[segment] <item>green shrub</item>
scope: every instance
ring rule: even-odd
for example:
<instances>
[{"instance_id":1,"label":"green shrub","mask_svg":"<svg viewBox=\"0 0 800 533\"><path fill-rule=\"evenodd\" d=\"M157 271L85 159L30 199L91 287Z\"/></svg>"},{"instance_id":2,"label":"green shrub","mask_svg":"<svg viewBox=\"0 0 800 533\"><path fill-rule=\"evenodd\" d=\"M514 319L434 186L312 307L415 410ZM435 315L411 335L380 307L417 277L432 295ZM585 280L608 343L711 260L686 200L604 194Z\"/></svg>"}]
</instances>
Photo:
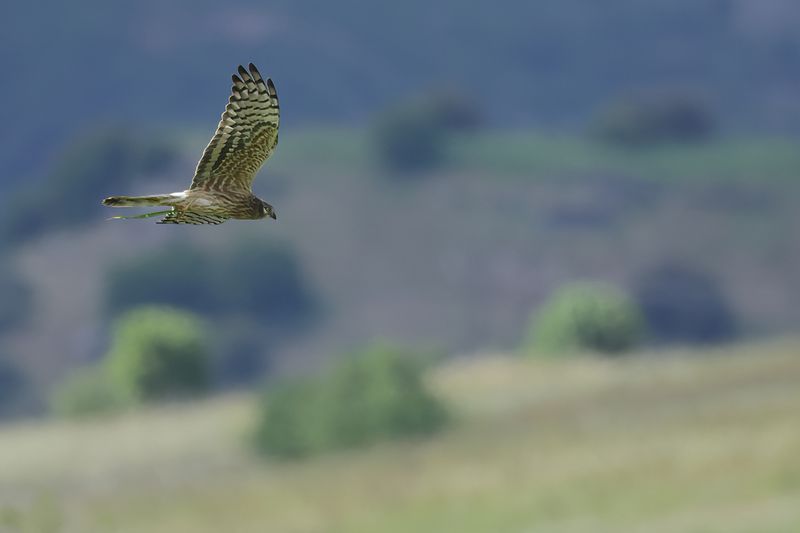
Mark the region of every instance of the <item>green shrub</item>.
<instances>
[{"instance_id":1,"label":"green shrub","mask_svg":"<svg viewBox=\"0 0 800 533\"><path fill-rule=\"evenodd\" d=\"M298 458L320 452L331 447L326 433L327 429L323 391L324 383L318 379L299 379L285 382L263 396L261 409L262 417L255 432L255 444L260 452L282 458Z\"/></svg>"},{"instance_id":2,"label":"green shrub","mask_svg":"<svg viewBox=\"0 0 800 533\"><path fill-rule=\"evenodd\" d=\"M555 353L581 350L612 354L624 352L634 348L643 338L643 321L637 307L626 295L607 285L578 283L567 286L561 289L532 317L529 337L528 348L547 353Z\"/></svg>"},{"instance_id":3,"label":"green shrub","mask_svg":"<svg viewBox=\"0 0 800 533\"><path fill-rule=\"evenodd\" d=\"M101 128L69 144L55 164L51 172L38 183L21 189L7 202L3 202L0 211L0 243L17 244L54 228L62 229L67 225L80 224L98 215L101 211L100 199L110 194L124 192L128 183L139 177L149 175L167 168L176 157L175 151L165 144L121 128Z\"/></svg>"},{"instance_id":4,"label":"green shrub","mask_svg":"<svg viewBox=\"0 0 800 533\"><path fill-rule=\"evenodd\" d=\"M202 313L209 313L221 308L214 279L217 274L210 263L214 258L198 249L182 243L172 243L162 248L141 253L136 257L113 265L107 273L105 294L106 308L112 315L143 305L159 304L182 308Z\"/></svg>"},{"instance_id":5,"label":"green shrub","mask_svg":"<svg viewBox=\"0 0 800 533\"><path fill-rule=\"evenodd\" d=\"M709 138L715 131L715 119L707 104L701 99L689 93L675 92L661 92L641 95L612 103L594 119L591 129L592 133L601 140L628 146L638 146L663 142L695 142Z\"/></svg>"},{"instance_id":6,"label":"green shrub","mask_svg":"<svg viewBox=\"0 0 800 533\"><path fill-rule=\"evenodd\" d=\"M257 320L239 315L231 315L224 319L216 319L215 324L213 346L215 355L213 369L215 386L224 389L248 388L261 383L270 370L273 352L276 345L275 337L270 335L266 342L264 331Z\"/></svg>"},{"instance_id":7,"label":"green shrub","mask_svg":"<svg viewBox=\"0 0 800 533\"><path fill-rule=\"evenodd\" d=\"M56 390L51 399L51 410L60 415L70 417L81 417L112 412L124 406L128 402L113 385L104 367L100 366L94 366L80 370L66 379Z\"/></svg>"},{"instance_id":8,"label":"green shrub","mask_svg":"<svg viewBox=\"0 0 800 533\"><path fill-rule=\"evenodd\" d=\"M328 426L328 434L331 444L336 447L346 447L363 444L383 438L391 439L408 435L429 433L439 428L444 419L444 411L442 407L424 386L421 362L402 350L384 344L376 344L342 361L331 373L327 386L324 405Z\"/></svg>"},{"instance_id":9,"label":"green shrub","mask_svg":"<svg viewBox=\"0 0 800 533\"><path fill-rule=\"evenodd\" d=\"M261 326L270 325L284 328L304 325L314 317L317 310L316 302L293 249L286 243L267 240L247 240L231 246L224 254L217 254L217 263L214 267L216 273L215 282L221 306L230 311L243 311L259 318Z\"/></svg>"},{"instance_id":10,"label":"green shrub","mask_svg":"<svg viewBox=\"0 0 800 533\"><path fill-rule=\"evenodd\" d=\"M664 263L646 271L639 276L634 289L634 293L648 326L648 331L655 340L667 343L709 343L720 342L731 339L737 332L737 322L731 307L716 279L698 270L680 264Z\"/></svg>"},{"instance_id":11,"label":"green shrub","mask_svg":"<svg viewBox=\"0 0 800 533\"><path fill-rule=\"evenodd\" d=\"M12 360L6 356L0 354L0 417L14 414L19 408L25 391L26 379L24 374Z\"/></svg>"},{"instance_id":12,"label":"green shrub","mask_svg":"<svg viewBox=\"0 0 800 533\"><path fill-rule=\"evenodd\" d=\"M423 367L418 359L401 349L379 344L344 359L319 378L288 383L265 397L262 418L256 436L257 446L265 453L282 457L296 457L331 449L339 449L365 445L377 441L434 433L446 422L446 413L441 403L426 389L423 379Z\"/></svg>"},{"instance_id":13,"label":"green shrub","mask_svg":"<svg viewBox=\"0 0 800 533\"><path fill-rule=\"evenodd\" d=\"M447 89L432 92L422 98L419 105L427 110L427 112L440 127L448 131L473 131L482 128L486 121L481 111L481 107L477 104L474 96L455 89Z\"/></svg>"},{"instance_id":14,"label":"green shrub","mask_svg":"<svg viewBox=\"0 0 800 533\"><path fill-rule=\"evenodd\" d=\"M483 124L483 119L473 101L463 94L455 91L435 91L417 98L402 102L380 115L373 125L371 136L378 161L386 169L396 173L406 174L433 169L443 162L445 154L445 145L448 135L453 132L474 130Z\"/></svg>"},{"instance_id":15,"label":"green shrub","mask_svg":"<svg viewBox=\"0 0 800 533\"><path fill-rule=\"evenodd\" d=\"M373 127L372 137L378 161L384 168L393 172L410 173L434 169L444 160L444 131L433 117L428 114L426 109L404 106L390 111L383 115Z\"/></svg>"},{"instance_id":16,"label":"green shrub","mask_svg":"<svg viewBox=\"0 0 800 533\"><path fill-rule=\"evenodd\" d=\"M211 386L211 361L202 322L190 313L162 307L143 307L128 312L117 320L113 329L112 345L105 362L113 386L120 395L133 401L147 401L205 393Z\"/></svg>"},{"instance_id":17,"label":"green shrub","mask_svg":"<svg viewBox=\"0 0 800 533\"><path fill-rule=\"evenodd\" d=\"M190 246L172 244L112 267L107 274L106 287L106 307L112 315L142 304L160 304L183 308L209 315L246 313L258 318L261 326L283 331L289 328L306 324L316 315L316 303L293 250L287 244L268 241L249 241L210 253Z\"/></svg>"},{"instance_id":18,"label":"green shrub","mask_svg":"<svg viewBox=\"0 0 800 533\"><path fill-rule=\"evenodd\" d=\"M32 309L32 292L29 286L14 272L10 268L4 267L0 267L0 332L10 329L24 322L30 316Z\"/></svg>"}]
</instances>

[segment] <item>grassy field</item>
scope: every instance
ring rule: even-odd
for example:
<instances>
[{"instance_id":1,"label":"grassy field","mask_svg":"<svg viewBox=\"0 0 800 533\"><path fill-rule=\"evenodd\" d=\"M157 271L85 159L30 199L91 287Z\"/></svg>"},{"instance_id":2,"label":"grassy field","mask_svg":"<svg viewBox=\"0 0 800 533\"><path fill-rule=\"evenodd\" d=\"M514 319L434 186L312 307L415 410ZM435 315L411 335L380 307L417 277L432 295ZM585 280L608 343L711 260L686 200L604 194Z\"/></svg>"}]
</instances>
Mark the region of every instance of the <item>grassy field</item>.
<instances>
[{"instance_id":1,"label":"grassy field","mask_svg":"<svg viewBox=\"0 0 800 533\"><path fill-rule=\"evenodd\" d=\"M366 450L332 455L292 465L257 461L243 444L253 415L249 396L228 397L193 405L168 407L96 422L27 422L0 429L0 531L101 533L306 532L489 532L795 532L800 526L800 423L800 343L784 342L722 350L700 358L692 353L618 361L583 359L564 361L527 361L499 355L462 359L447 364L432 376L432 385L452 406L457 423L432 440L382 445Z\"/></svg>"}]
</instances>

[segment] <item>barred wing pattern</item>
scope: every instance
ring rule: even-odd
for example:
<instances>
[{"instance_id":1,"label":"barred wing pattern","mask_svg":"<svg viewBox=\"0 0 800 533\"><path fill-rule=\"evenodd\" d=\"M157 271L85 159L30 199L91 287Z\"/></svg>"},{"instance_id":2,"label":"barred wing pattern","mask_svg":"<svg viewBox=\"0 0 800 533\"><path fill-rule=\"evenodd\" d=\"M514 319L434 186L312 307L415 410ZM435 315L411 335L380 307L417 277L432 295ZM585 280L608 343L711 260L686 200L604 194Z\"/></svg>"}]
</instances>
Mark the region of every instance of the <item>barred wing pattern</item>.
<instances>
[{"instance_id":1,"label":"barred wing pattern","mask_svg":"<svg viewBox=\"0 0 800 533\"><path fill-rule=\"evenodd\" d=\"M191 211L179 211L175 210L166 214L166 216L156 223L159 224L184 224L199 225L206 224L219 225L226 221L229 217L218 215L204 214Z\"/></svg>"},{"instance_id":2,"label":"barred wing pattern","mask_svg":"<svg viewBox=\"0 0 800 533\"><path fill-rule=\"evenodd\" d=\"M264 80L254 65L249 63L249 72L241 66L237 67L239 75L232 75L233 84L232 92L215 134L205 151L198 165L190 189L203 189L213 191L228 191L249 193L256 173L277 145L280 114L277 94L271 79Z\"/></svg>"}]
</instances>

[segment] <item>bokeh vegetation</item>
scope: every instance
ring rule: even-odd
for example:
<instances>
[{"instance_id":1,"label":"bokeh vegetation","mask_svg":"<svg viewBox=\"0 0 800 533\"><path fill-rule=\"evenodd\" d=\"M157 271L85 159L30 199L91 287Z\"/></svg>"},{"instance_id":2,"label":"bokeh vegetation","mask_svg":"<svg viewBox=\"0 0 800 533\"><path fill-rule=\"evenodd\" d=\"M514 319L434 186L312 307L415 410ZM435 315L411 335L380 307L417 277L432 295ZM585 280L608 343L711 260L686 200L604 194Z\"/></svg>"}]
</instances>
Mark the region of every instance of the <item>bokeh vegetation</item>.
<instances>
[{"instance_id":1,"label":"bokeh vegetation","mask_svg":"<svg viewBox=\"0 0 800 533\"><path fill-rule=\"evenodd\" d=\"M23 397L25 395L26 379L24 374L11 358L0 351L0 416L15 414L19 407Z\"/></svg>"},{"instance_id":2,"label":"bokeh vegetation","mask_svg":"<svg viewBox=\"0 0 800 533\"><path fill-rule=\"evenodd\" d=\"M532 316L526 346L526 351L548 353L564 353L586 351L612 355L629 351L634 348L644 339L644 321L637 304L621 291L609 285L584 283L576 283L560 289Z\"/></svg>"},{"instance_id":3,"label":"bokeh vegetation","mask_svg":"<svg viewBox=\"0 0 800 533\"><path fill-rule=\"evenodd\" d=\"M140 402L200 395L210 390L212 384L211 357L208 347L208 328L197 318L188 312L158 307L144 307L129 311L116 320L113 330L112 343L105 362L113 385L124 397Z\"/></svg>"},{"instance_id":4,"label":"bokeh vegetation","mask_svg":"<svg viewBox=\"0 0 800 533\"><path fill-rule=\"evenodd\" d=\"M124 128L101 128L78 139L62 150L62 154L47 175L34 184L22 187L3 201L0 213L0 244L16 244L40 235L45 232L87 222L101 213L100 200L114 191L118 194L125 191L134 178L151 177L167 169L176 157L176 151L162 139L153 139Z\"/></svg>"},{"instance_id":5,"label":"bokeh vegetation","mask_svg":"<svg viewBox=\"0 0 800 533\"><path fill-rule=\"evenodd\" d=\"M711 138L717 129L716 120L708 104L699 96L684 92L668 92L662 91L654 94L637 95L612 103L595 118L590 128L593 135L604 141L631 147L649 146L664 142L683 143L703 141Z\"/></svg>"},{"instance_id":6,"label":"bokeh vegetation","mask_svg":"<svg viewBox=\"0 0 800 533\"><path fill-rule=\"evenodd\" d=\"M318 292L301 267L295 250L286 243L269 240L242 241L208 249L177 241L114 264L107 271L103 305L110 315L115 316L142 305L158 304L189 310L214 323L213 349L217 354L213 362L214 382L223 386L253 385L262 378L268 367L269 352L312 326L321 315L322 305Z\"/></svg>"},{"instance_id":7,"label":"bokeh vegetation","mask_svg":"<svg viewBox=\"0 0 800 533\"><path fill-rule=\"evenodd\" d=\"M0 333L23 323L30 317L33 309L33 301L31 289L15 270L8 266L0 264Z\"/></svg>"},{"instance_id":8,"label":"bokeh vegetation","mask_svg":"<svg viewBox=\"0 0 800 533\"><path fill-rule=\"evenodd\" d=\"M732 308L716 279L710 275L695 268L672 262L665 262L645 271L639 276L634 289L634 295L648 325L648 332L652 339L664 343L716 343L731 340L737 333L738 324Z\"/></svg>"},{"instance_id":9,"label":"bokeh vegetation","mask_svg":"<svg viewBox=\"0 0 800 533\"><path fill-rule=\"evenodd\" d=\"M294 250L287 243L261 240L245 241L208 251L178 241L114 265L108 273L105 293L107 310L113 315L142 304L163 304L187 309L211 316L231 314L244 314L257 317L262 327L296 328L306 324L313 318L318 308L314 293L300 266Z\"/></svg>"},{"instance_id":10,"label":"bokeh vegetation","mask_svg":"<svg viewBox=\"0 0 800 533\"><path fill-rule=\"evenodd\" d=\"M446 152L446 145L453 133L473 131L484 123L484 119L472 101L464 95L455 91L440 91L401 102L382 113L374 122L371 133L372 148L380 165L393 176L406 176L434 169L444 163Z\"/></svg>"},{"instance_id":11,"label":"bokeh vegetation","mask_svg":"<svg viewBox=\"0 0 800 533\"><path fill-rule=\"evenodd\" d=\"M430 434L441 428L447 418L444 406L427 388L424 378L424 363L412 352L385 344L375 344L344 358L327 372L315 378L306 378L286 383L264 396L261 419L255 437L256 446L264 453L285 458L301 457L329 450L361 446L378 441Z\"/></svg>"},{"instance_id":12,"label":"bokeh vegetation","mask_svg":"<svg viewBox=\"0 0 800 533\"><path fill-rule=\"evenodd\" d=\"M67 378L54 394L51 404L55 412L70 416L94 415L144 403L199 396L211 390L213 384L212 355L209 351L209 338L203 322L191 313L163 307L151 306L131 310L119 317L114 323L110 348L104 359L98 364L90 366Z\"/></svg>"},{"instance_id":13,"label":"bokeh vegetation","mask_svg":"<svg viewBox=\"0 0 800 533\"><path fill-rule=\"evenodd\" d=\"M73 418L86 417L91 417L114 412L130 406L130 398L126 398L121 391L114 386L105 367L100 365L80 369L65 378L54 391L50 400L50 408L52 412L60 416Z\"/></svg>"}]
</instances>

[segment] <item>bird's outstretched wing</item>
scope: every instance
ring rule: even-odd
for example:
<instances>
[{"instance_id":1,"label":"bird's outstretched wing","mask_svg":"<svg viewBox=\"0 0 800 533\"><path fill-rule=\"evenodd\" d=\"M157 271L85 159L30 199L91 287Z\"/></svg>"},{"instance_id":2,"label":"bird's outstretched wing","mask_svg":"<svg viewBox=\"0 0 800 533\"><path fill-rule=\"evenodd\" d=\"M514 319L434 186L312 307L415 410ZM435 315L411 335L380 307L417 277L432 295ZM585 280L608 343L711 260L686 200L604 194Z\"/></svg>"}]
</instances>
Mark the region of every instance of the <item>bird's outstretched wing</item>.
<instances>
[{"instance_id":1,"label":"bird's outstretched wing","mask_svg":"<svg viewBox=\"0 0 800 533\"><path fill-rule=\"evenodd\" d=\"M193 177L191 189L249 192L256 173L277 145L280 114L278 98L274 85L269 78L265 82L255 66L250 62L249 72L242 66L238 67L238 75L232 75L233 83L232 92L215 134L204 152Z\"/></svg>"}]
</instances>

